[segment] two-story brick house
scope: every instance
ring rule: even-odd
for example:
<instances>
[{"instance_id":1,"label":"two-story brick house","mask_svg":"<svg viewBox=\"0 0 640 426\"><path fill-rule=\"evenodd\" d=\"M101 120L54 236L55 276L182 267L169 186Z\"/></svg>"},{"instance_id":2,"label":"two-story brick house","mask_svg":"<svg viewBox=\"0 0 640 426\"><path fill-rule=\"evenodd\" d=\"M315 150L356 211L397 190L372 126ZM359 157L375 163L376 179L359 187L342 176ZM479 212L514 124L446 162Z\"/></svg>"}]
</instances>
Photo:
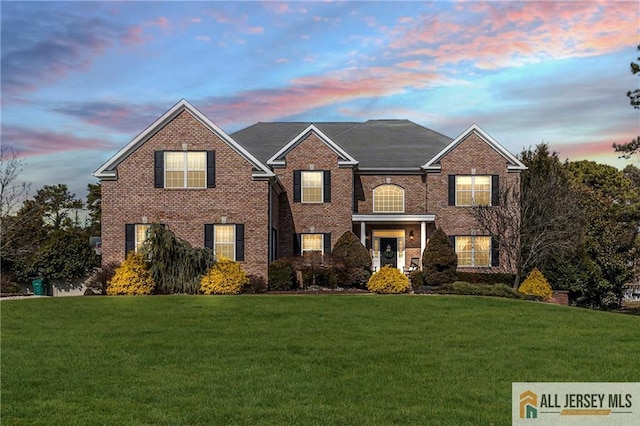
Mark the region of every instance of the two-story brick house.
<instances>
[{"instance_id":1,"label":"two-story brick house","mask_svg":"<svg viewBox=\"0 0 640 426\"><path fill-rule=\"evenodd\" d=\"M216 253L239 261L248 273L266 276L269 263L277 258L300 255L310 251L329 252L339 237L351 229L370 251L375 269L387 263L404 270L420 258L431 233L440 225L452 239L458 252L460 270L495 271L505 262L496 240L480 231L471 214L470 206L477 204L497 204L500 185L518 185L523 164L475 124L454 140L406 120L372 120L364 122L291 122L259 123L229 135L183 99L168 111L93 173L102 182L102 244L103 262L122 261L129 250L136 250L144 239L146 229L151 222L162 223L192 245L210 247Z\"/></svg>"}]
</instances>

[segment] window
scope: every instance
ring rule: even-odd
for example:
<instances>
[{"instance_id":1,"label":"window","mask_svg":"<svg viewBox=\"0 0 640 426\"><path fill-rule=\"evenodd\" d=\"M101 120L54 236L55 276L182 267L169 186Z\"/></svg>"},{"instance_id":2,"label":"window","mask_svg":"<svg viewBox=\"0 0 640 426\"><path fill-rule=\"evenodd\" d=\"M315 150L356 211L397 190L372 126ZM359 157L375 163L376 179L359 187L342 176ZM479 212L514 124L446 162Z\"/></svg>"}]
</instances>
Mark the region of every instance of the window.
<instances>
[{"instance_id":1,"label":"window","mask_svg":"<svg viewBox=\"0 0 640 426\"><path fill-rule=\"evenodd\" d=\"M331 202L331 170L314 171L293 170L293 201L296 203L305 203L314 204Z\"/></svg>"},{"instance_id":2,"label":"window","mask_svg":"<svg viewBox=\"0 0 640 426\"><path fill-rule=\"evenodd\" d=\"M235 246L234 225L215 225L214 248L214 254L218 257L225 257L232 260L235 260Z\"/></svg>"},{"instance_id":3,"label":"window","mask_svg":"<svg viewBox=\"0 0 640 426\"><path fill-rule=\"evenodd\" d=\"M487 205L491 205L491 176L456 176L455 180L456 200L455 205L460 206Z\"/></svg>"},{"instance_id":4,"label":"window","mask_svg":"<svg viewBox=\"0 0 640 426\"><path fill-rule=\"evenodd\" d=\"M458 266L463 267L487 267L491 266L491 237L487 236L455 236L455 251L458 257Z\"/></svg>"},{"instance_id":5,"label":"window","mask_svg":"<svg viewBox=\"0 0 640 426\"><path fill-rule=\"evenodd\" d=\"M301 236L302 254L304 255L305 252L311 252L316 251L322 253L324 244L323 243L323 234L302 234Z\"/></svg>"},{"instance_id":6,"label":"window","mask_svg":"<svg viewBox=\"0 0 640 426\"><path fill-rule=\"evenodd\" d=\"M139 252L141 249L142 244L143 244L147 237L147 232L151 225L145 224L139 224L135 226L135 237L134 248L135 252Z\"/></svg>"},{"instance_id":7,"label":"window","mask_svg":"<svg viewBox=\"0 0 640 426\"><path fill-rule=\"evenodd\" d=\"M302 187L301 185L302 193L302 203L323 203L323 172L319 171L303 171L301 173Z\"/></svg>"},{"instance_id":8,"label":"window","mask_svg":"<svg viewBox=\"0 0 640 426\"><path fill-rule=\"evenodd\" d=\"M404 190L400 187L396 185L381 185L373 189L373 209L374 213L404 213Z\"/></svg>"},{"instance_id":9,"label":"window","mask_svg":"<svg viewBox=\"0 0 640 426\"><path fill-rule=\"evenodd\" d=\"M206 188L207 163L205 152L183 151L185 152L165 152L165 188Z\"/></svg>"},{"instance_id":10,"label":"window","mask_svg":"<svg viewBox=\"0 0 640 426\"><path fill-rule=\"evenodd\" d=\"M244 261L244 224L204 224L204 232L205 246L213 250L215 256L220 257L225 257L235 261Z\"/></svg>"}]
</instances>

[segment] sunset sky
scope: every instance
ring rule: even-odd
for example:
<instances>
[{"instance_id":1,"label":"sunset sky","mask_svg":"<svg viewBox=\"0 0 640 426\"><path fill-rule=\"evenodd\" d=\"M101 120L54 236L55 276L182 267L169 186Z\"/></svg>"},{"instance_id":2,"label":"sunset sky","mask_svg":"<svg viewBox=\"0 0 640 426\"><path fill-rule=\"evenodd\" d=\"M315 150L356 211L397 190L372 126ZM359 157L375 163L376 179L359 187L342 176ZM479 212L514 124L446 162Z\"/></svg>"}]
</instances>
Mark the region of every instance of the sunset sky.
<instances>
[{"instance_id":1,"label":"sunset sky","mask_svg":"<svg viewBox=\"0 0 640 426\"><path fill-rule=\"evenodd\" d=\"M454 138L475 122L513 153L545 141L564 159L587 159L622 167L637 160L619 160L610 145L629 141L640 133L640 114L630 106L625 92L637 88L640 80L629 72L629 63L638 57L640 5L639 1L533 1L371 2L365 1L277 2L1 2L1 143L22 153L27 164L21 178L32 183L33 192L46 184L66 183L79 197L86 197L86 185L97 181L90 174L183 97L228 133L260 121L360 121L383 118L405 118Z\"/></svg>"}]
</instances>

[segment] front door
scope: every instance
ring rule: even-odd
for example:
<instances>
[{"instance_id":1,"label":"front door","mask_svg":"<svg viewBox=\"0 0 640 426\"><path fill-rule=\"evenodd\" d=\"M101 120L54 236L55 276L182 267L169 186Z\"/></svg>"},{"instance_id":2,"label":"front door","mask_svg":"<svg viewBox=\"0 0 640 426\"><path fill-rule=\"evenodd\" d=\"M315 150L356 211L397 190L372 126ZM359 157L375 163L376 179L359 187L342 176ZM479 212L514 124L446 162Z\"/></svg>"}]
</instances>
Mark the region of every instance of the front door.
<instances>
[{"instance_id":1,"label":"front door","mask_svg":"<svg viewBox=\"0 0 640 426\"><path fill-rule=\"evenodd\" d=\"M398 242L397 238L380 238L380 267L383 267L387 265L391 265L392 267L397 268L397 256Z\"/></svg>"}]
</instances>

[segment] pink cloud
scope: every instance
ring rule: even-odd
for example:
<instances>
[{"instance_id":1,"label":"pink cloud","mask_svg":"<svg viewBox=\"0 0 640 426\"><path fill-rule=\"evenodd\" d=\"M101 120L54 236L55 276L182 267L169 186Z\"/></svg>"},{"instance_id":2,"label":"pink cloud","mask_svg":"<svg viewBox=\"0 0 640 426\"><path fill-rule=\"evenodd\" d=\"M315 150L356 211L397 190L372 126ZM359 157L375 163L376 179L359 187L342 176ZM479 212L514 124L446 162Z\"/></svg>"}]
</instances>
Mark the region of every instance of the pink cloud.
<instances>
[{"instance_id":1,"label":"pink cloud","mask_svg":"<svg viewBox=\"0 0 640 426\"><path fill-rule=\"evenodd\" d=\"M391 40L390 46L405 57L428 56L436 58L439 63L456 64L463 61L469 61L479 68L494 69L520 65L548 59L592 56L604 54L629 46L629 34L637 34L637 14L629 13L629 3L619 2L482 2L464 3L464 11L473 13L473 25L464 24L456 15L421 16L413 25L402 24L389 30Z\"/></svg>"},{"instance_id":2,"label":"pink cloud","mask_svg":"<svg viewBox=\"0 0 640 426\"><path fill-rule=\"evenodd\" d=\"M82 138L69 133L53 132L49 130L28 128L20 126L3 126L2 131L2 145L16 147L24 157L38 155L72 151L86 150L114 149L113 145L104 140L93 138Z\"/></svg>"},{"instance_id":3,"label":"pink cloud","mask_svg":"<svg viewBox=\"0 0 640 426\"><path fill-rule=\"evenodd\" d=\"M245 32L248 34L263 34L264 32L264 28L255 26L256 27L250 27L246 28Z\"/></svg>"}]
</instances>

